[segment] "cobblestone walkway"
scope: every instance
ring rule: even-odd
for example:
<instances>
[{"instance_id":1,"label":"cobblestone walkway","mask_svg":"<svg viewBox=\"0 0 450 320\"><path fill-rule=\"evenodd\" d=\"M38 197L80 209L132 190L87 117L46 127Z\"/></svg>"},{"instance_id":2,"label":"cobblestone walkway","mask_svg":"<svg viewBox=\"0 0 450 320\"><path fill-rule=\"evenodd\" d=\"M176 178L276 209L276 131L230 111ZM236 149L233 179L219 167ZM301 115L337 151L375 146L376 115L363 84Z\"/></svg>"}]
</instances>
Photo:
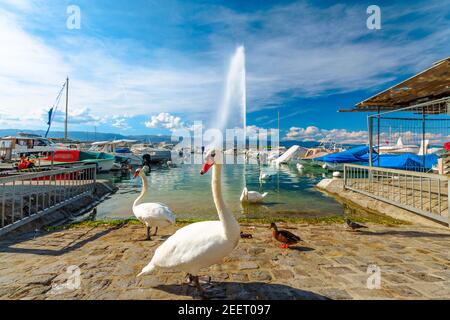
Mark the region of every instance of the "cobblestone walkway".
<instances>
[{"instance_id":1,"label":"cobblestone walkway","mask_svg":"<svg viewBox=\"0 0 450 320\"><path fill-rule=\"evenodd\" d=\"M281 228L287 228L305 240L299 245L288 250L280 249L270 236L267 225L242 225L242 231L253 234L253 239L243 239L224 264L212 267L204 273L212 276L212 285L207 287L207 293L210 297L220 299L418 299L440 298L450 299L450 230L412 226L390 227L370 225L367 232L348 232L339 224L310 225L280 224ZM17 241L0 241L0 299L197 299L196 290L183 284L184 275L180 273L159 273L138 278L134 277L150 260L156 247L160 244L164 236L174 232L175 227L162 230L162 237L154 237L155 241L150 242L140 241L145 235L144 227L136 225L128 225L120 228L106 227L75 229L25 237ZM381 288L368 290L367 280L370 276L366 271L372 263L381 269ZM78 266L81 273L79 290L73 274L66 273L67 266Z\"/></svg>"}]
</instances>

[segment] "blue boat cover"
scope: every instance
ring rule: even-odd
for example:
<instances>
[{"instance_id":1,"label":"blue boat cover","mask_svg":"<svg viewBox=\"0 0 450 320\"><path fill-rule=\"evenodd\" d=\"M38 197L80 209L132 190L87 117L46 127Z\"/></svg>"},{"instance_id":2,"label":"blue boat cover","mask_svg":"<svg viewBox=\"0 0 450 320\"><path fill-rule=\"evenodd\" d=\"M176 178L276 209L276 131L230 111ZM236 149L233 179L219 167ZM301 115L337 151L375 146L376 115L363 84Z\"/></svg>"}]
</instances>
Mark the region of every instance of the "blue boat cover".
<instances>
[{"instance_id":1,"label":"blue boat cover","mask_svg":"<svg viewBox=\"0 0 450 320\"><path fill-rule=\"evenodd\" d=\"M410 153L404 153L406 154L394 155L383 155L379 156L374 154L373 161L373 166L377 166L386 168L399 169L413 170L424 169L430 169L436 164L438 160L438 156L434 154L424 155L418 155Z\"/></svg>"},{"instance_id":2,"label":"blue boat cover","mask_svg":"<svg viewBox=\"0 0 450 320\"><path fill-rule=\"evenodd\" d=\"M356 147L342 152L330 154L316 159L315 160L324 162L333 163L345 163L364 162L368 162L368 157L369 147L365 146L359 146L361 147ZM365 160L362 159L365 155L367 159Z\"/></svg>"},{"instance_id":3,"label":"blue boat cover","mask_svg":"<svg viewBox=\"0 0 450 320\"><path fill-rule=\"evenodd\" d=\"M397 169L407 169L411 170L426 169L430 169L438 162L438 156L434 154L424 155L426 156L409 153L394 155L385 154L379 155L374 151L372 154L372 160L373 166ZM326 155L315 160L330 163L356 163L365 164L369 162L369 147L365 146L360 146L342 152Z\"/></svg>"},{"instance_id":4,"label":"blue boat cover","mask_svg":"<svg viewBox=\"0 0 450 320\"><path fill-rule=\"evenodd\" d=\"M129 148L118 148L114 151L117 153L129 153L131 152Z\"/></svg>"}]
</instances>

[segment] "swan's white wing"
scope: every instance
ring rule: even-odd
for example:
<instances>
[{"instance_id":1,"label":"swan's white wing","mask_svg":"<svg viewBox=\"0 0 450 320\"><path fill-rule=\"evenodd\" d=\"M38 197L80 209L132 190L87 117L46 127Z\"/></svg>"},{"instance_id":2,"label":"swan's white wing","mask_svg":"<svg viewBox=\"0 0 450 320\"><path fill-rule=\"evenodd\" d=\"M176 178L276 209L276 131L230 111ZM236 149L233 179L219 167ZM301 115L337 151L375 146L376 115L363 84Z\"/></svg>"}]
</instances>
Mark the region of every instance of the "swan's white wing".
<instances>
[{"instance_id":1,"label":"swan's white wing","mask_svg":"<svg viewBox=\"0 0 450 320\"><path fill-rule=\"evenodd\" d=\"M262 195L258 192L254 191L249 191L248 194L248 198L253 201L257 201L262 199Z\"/></svg>"},{"instance_id":2,"label":"swan's white wing","mask_svg":"<svg viewBox=\"0 0 450 320\"><path fill-rule=\"evenodd\" d=\"M236 246L237 242L226 240L224 236L222 223L219 221L206 221L192 224L180 229L163 243L156 251L149 265L165 268L170 268L194 272L202 268L219 262Z\"/></svg>"},{"instance_id":3,"label":"swan's white wing","mask_svg":"<svg viewBox=\"0 0 450 320\"><path fill-rule=\"evenodd\" d=\"M175 215L166 205L158 203L143 203L134 207L133 211L135 215L139 220L148 221L154 220L155 221L166 221L170 223L175 223Z\"/></svg>"}]
</instances>

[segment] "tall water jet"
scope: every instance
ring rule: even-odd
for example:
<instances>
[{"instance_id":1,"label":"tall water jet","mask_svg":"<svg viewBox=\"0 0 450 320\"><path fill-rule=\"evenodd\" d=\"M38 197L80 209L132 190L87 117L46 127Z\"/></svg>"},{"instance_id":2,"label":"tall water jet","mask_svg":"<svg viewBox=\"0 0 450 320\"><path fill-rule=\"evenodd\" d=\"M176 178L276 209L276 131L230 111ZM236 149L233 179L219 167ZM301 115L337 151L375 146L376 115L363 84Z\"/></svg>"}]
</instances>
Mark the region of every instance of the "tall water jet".
<instances>
[{"instance_id":1,"label":"tall water jet","mask_svg":"<svg viewBox=\"0 0 450 320\"><path fill-rule=\"evenodd\" d=\"M244 141L245 143L246 115L246 77L245 54L244 46L239 46L232 57L229 66L225 83L223 99L217 114L217 118L214 127L222 132L224 139L225 135L226 129L243 129Z\"/></svg>"}]
</instances>

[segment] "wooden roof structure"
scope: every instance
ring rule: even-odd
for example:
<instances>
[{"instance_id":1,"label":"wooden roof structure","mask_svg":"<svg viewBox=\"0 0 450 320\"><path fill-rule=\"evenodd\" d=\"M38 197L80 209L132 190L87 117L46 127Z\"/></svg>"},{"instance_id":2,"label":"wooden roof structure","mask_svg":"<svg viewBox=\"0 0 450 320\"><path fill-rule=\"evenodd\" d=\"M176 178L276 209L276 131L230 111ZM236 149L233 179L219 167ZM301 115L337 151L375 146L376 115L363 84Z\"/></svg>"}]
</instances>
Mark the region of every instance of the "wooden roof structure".
<instances>
[{"instance_id":1,"label":"wooden roof structure","mask_svg":"<svg viewBox=\"0 0 450 320\"><path fill-rule=\"evenodd\" d=\"M432 109L434 114L447 112L448 102L445 98L450 97L450 57L437 62L431 67L398 84L391 87L359 103L350 109L339 110L339 112L367 112L392 111L409 107L436 103ZM412 108L412 112L416 108Z\"/></svg>"}]
</instances>

